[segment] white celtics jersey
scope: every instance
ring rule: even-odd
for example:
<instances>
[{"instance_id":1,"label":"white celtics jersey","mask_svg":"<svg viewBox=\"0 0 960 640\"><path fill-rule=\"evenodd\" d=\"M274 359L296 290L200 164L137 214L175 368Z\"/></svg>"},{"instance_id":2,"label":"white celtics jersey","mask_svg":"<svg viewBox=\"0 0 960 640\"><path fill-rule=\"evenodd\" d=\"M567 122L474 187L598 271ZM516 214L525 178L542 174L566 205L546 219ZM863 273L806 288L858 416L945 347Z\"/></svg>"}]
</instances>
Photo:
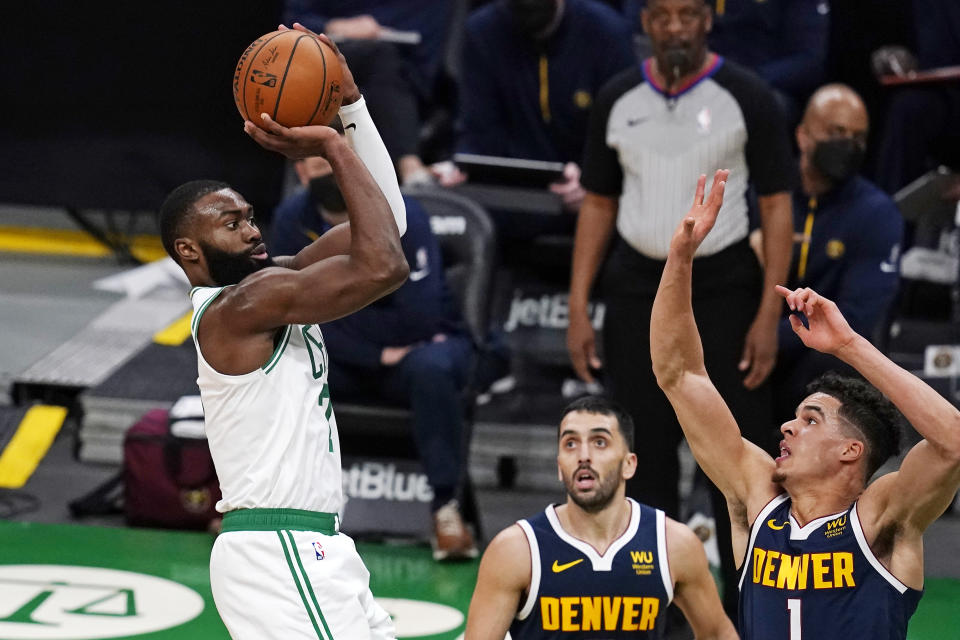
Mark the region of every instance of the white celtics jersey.
<instances>
[{"instance_id":1,"label":"white celtics jersey","mask_svg":"<svg viewBox=\"0 0 960 640\"><path fill-rule=\"evenodd\" d=\"M272 357L257 370L241 375L225 375L218 372L205 361L197 339L197 330L203 313L224 288L198 286L190 292L194 310L191 329L198 356L198 383L203 404L207 437L222 491L222 500L215 506L220 513L240 508L285 508L337 513L342 505L341 463L338 435L328 388L328 357L319 328L315 325L291 325L282 330Z\"/></svg>"}]
</instances>

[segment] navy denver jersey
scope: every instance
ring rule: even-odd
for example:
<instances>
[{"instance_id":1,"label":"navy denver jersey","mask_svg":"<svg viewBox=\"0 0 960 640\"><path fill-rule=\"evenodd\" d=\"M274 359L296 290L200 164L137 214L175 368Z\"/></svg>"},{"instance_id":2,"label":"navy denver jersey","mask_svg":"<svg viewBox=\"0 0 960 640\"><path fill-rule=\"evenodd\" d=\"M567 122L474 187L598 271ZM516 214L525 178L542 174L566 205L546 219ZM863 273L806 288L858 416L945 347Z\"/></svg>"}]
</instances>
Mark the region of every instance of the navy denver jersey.
<instances>
[{"instance_id":1,"label":"navy denver jersey","mask_svg":"<svg viewBox=\"0 0 960 640\"><path fill-rule=\"evenodd\" d=\"M673 596L673 585L667 560L664 512L627 499L631 507L631 518L626 531L601 555L590 545L572 536L562 529L553 504L533 518L517 521L527 537L530 548L532 574L528 594L510 629L512 640L563 638L601 639L628 638L662 638L664 614Z\"/></svg>"},{"instance_id":2,"label":"navy denver jersey","mask_svg":"<svg viewBox=\"0 0 960 640\"><path fill-rule=\"evenodd\" d=\"M745 640L805 640L841 638L845 640L902 640L906 637L907 623L917 606L922 592L907 587L888 571L873 554L864 537L855 503L846 511L815 519L801 528L790 512L792 502L787 494L780 494L765 507L754 522L740 579L740 632Z\"/></svg>"}]
</instances>

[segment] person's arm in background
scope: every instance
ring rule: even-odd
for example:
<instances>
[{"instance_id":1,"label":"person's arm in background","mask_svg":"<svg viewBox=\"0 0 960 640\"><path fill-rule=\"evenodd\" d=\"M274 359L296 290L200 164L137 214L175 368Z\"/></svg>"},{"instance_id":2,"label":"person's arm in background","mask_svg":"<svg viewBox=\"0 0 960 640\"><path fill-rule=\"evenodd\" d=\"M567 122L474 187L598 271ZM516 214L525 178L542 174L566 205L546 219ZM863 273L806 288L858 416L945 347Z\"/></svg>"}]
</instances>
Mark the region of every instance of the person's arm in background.
<instances>
[{"instance_id":1,"label":"person's arm in background","mask_svg":"<svg viewBox=\"0 0 960 640\"><path fill-rule=\"evenodd\" d=\"M782 300L775 290L775 286L786 282L791 259L793 227L792 222L792 200L788 191L757 197L762 233L763 275L762 295L758 309L744 342L744 349L739 368L747 373L743 383L749 389L755 388L763 383L773 369L777 355L779 321L781 316Z\"/></svg>"},{"instance_id":2,"label":"person's arm in background","mask_svg":"<svg viewBox=\"0 0 960 640\"><path fill-rule=\"evenodd\" d=\"M589 369L599 369L602 364L596 353L596 336L588 312L588 305L593 284L607 251L616 226L623 175L616 151L607 145L606 135L609 112L614 102L633 81L625 74L617 74L599 93L590 114L584 153L582 184L587 191L579 212L574 242L569 299L569 322L566 339L572 367L580 378L588 382L595 381Z\"/></svg>"},{"instance_id":3,"label":"person's arm in background","mask_svg":"<svg viewBox=\"0 0 960 640\"><path fill-rule=\"evenodd\" d=\"M779 40L781 46L780 55L756 68L758 74L773 86L797 98L813 90L823 82L825 75L825 66L829 36L829 6L825 0L779 0L776 4L779 8L781 33Z\"/></svg>"},{"instance_id":4,"label":"person's arm in background","mask_svg":"<svg viewBox=\"0 0 960 640\"><path fill-rule=\"evenodd\" d=\"M602 365L596 350L596 335L587 309L593 284L609 245L610 239L614 232L618 210L618 202L616 198L593 193L588 191L579 212L574 242L569 299L569 322L567 332L567 346L573 368L577 375L586 382L595 382L590 369L599 369Z\"/></svg>"},{"instance_id":5,"label":"person's arm in background","mask_svg":"<svg viewBox=\"0 0 960 640\"><path fill-rule=\"evenodd\" d=\"M778 341L778 327L783 303L774 286L786 283L792 252L793 221L791 193L797 183L797 170L783 113L771 89L754 76L742 76L735 80L731 77L731 87L743 112L747 129L747 139L745 153L750 181L756 190L762 235L763 285L760 303L754 319L745 337L743 353L739 367L746 374L743 383L749 389L756 388L768 377L776 362Z\"/></svg>"}]
</instances>

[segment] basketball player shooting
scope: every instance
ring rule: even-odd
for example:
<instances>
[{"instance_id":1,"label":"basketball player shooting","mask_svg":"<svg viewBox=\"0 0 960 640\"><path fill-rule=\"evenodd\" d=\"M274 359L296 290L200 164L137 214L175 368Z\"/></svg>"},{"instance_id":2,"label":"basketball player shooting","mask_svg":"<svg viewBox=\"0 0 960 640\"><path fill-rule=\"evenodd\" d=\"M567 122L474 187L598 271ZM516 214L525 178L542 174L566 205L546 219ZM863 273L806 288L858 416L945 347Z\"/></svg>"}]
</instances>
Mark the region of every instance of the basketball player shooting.
<instances>
[{"instance_id":1,"label":"basketball player shooting","mask_svg":"<svg viewBox=\"0 0 960 640\"><path fill-rule=\"evenodd\" d=\"M892 362L849 326L834 303L809 289L777 289L792 310L791 325L806 346L835 356L857 370L870 383L829 374L812 383L794 418L781 425L780 455L775 459L741 437L736 422L708 377L691 303L691 275L694 252L714 225L722 200L727 171L718 171L708 197L704 199L705 177L700 177L693 206L675 232L652 312L651 355L658 382L672 403L697 462L725 495L730 508L734 558L744 558L740 581L740 631L745 640L784 638L903 639L923 589L923 531L947 509L960 484L960 412L929 386ZM899 448L898 409L923 438L908 452L898 469L867 484L873 473Z\"/></svg>"},{"instance_id":2,"label":"basketball player shooting","mask_svg":"<svg viewBox=\"0 0 960 640\"><path fill-rule=\"evenodd\" d=\"M374 600L369 588L369 575L350 538L339 533L338 512L342 504L340 447L327 381L328 357L318 324L349 314L397 288L409 272L399 239L405 228L405 211L391 162L343 57L337 52L343 71L343 103L338 113L346 128L346 139L327 126L284 128L265 115L259 128L247 120L244 131L265 148L295 158L318 155L328 159L348 207L350 221L333 229L294 256L270 259L249 203L227 184L199 180L177 187L161 208L161 233L165 248L184 270L192 286L192 332L198 355L199 384L205 413L206 431L224 497L216 506L224 514L222 532L212 548L210 567L212 592L219 614L234 639L393 638L391 618Z\"/></svg>"}]
</instances>

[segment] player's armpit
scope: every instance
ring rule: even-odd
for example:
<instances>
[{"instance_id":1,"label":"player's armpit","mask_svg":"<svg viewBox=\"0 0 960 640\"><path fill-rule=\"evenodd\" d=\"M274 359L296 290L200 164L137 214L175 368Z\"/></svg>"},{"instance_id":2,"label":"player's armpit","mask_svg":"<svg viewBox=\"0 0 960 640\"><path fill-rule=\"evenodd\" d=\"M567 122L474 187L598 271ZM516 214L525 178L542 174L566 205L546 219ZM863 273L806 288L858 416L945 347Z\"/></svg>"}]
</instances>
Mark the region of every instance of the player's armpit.
<instances>
[{"instance_id":1,"label":"player's armpit","mask_svg":"<svg viewBox=\"0 0 960 640\"><path fill-rule=\"evenodd\" d=\"M469 609L464 640L503 640L520 606L521 600L529 587L531 576L531 552L525 535L517 524L504 530L493 539L484 553L480 566L476 585Z\"/></svg>"},{"instance_id":2,"label":"player's armpit","mask_svg":"<svg viewBox=\"0 0 960 640\"><path fill-rule=\"evenodd\" d=\"M674 581L674 600L685 616L698 640L710 639L735 640L738 636L731 622L724 612L714 580L710 571L702 544L697 536L686 526L668 518L666 523L668 556L670 565L671 575Z\"/></svg>"}]
</instances>

